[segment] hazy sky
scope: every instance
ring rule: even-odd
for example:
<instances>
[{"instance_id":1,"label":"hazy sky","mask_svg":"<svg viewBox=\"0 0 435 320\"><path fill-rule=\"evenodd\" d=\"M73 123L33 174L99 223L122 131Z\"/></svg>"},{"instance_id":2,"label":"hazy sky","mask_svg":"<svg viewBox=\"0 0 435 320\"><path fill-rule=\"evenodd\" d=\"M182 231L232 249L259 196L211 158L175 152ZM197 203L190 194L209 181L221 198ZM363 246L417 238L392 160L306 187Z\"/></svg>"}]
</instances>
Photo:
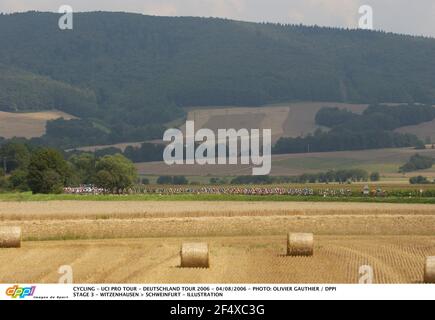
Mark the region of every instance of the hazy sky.
<instances>
[{"instance_id":1,"label":"hazy sky","mask_svg":"<svg viewBox=\"0 0 435 320\"><path fill-rule=\"evenodd\" d=\"M150 15L179 16L223 17L240 20L251 21L266 21L270 22L314 24L325 26L356 27L359 19L358 8L363 4L372 5L374 12L374 28L399 33L435 36L435 0L0 0L0 12L10 12L34 10L43 11L57 11L60 6L66 4L72 6L75 11L121 11L141 13Z\"/></svg>"}]
</instances>

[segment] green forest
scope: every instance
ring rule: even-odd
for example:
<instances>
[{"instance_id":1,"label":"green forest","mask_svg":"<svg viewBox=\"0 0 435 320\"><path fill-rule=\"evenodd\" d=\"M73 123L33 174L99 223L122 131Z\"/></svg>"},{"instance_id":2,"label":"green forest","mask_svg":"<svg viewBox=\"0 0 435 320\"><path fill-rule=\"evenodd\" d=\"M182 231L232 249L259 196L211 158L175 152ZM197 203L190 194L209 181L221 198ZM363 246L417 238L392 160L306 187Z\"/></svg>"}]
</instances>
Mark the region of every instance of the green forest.
<instances>
[{"instance_id":1,"label":"green forest","mask_svg":"<svg viewBox=\"0 0 435 320\"><path fill-rule=\"evenodd\" d=\"M254 106L277 102L298 101L376 102L435 103L435 39L400 35L381 32L260 23L249 23L213 18L174 18L146 16L137 14L98 12L92 13L75 13L74 18L74 30L61 31L58 27L59 14L30 12L0 16L0 111L31 111L57 109L77 116L81 120L59 121L49 124L47 134L39 143L63 147L161 138L165 123L184 116L183 107L210 105Z\"/></svg>"}]
</instances>

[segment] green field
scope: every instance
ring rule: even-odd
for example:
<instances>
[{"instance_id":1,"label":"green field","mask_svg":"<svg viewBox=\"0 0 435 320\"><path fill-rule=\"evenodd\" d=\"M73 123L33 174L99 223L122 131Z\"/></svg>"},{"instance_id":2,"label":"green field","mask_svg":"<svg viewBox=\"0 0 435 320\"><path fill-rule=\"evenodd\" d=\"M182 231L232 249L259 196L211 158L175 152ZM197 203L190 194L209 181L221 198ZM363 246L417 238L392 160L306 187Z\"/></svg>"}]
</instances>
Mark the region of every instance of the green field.
<instances>
[{"instance_id":1,"label":"green field","mask_svg":"<svg viewBox=\"0 0 435 320\"><path fill-rule=\"evenodd\" d=\"M412 172L405 174L399 173L399 168L405 164L412 156L418 153L425 156L435 158L435 149L417 150L413 148L400 148L396 149L385 149L353 151L295 154L277 155L272 155L272 168L271 175L276 176L294 176L309 173L314 173L323 172L331 170L350 169L362 169L370 172L379 172L381 175L381 180L385 182L395 182L408 183L410 177L420 175L426 176L431 179L435 177L435 165L432 169ZM136 167L142 176L181 175L192 178L188 181L196 181L202 183L206 183L212 177L232 177L240 175L250 175L252 171L251 165L229 165L225 166L207 165L177 165L169 166L162 162L151 162L147 163L137 163Z\"/></svg>"},{"instance_id":2,"label":"green field","mask_svg":"<svg viewBox=\"0 0 435 320\"><path fill-rule=\"evenodd\" d=\"M326 171L334 169L348 169L359 168L367 164L363 161L354 159L342 158L311 158L307 157L303 160L296 158L292 158L274 161L272 165L290 169L300 169L302 172L316 170L322 170Z\"/></svg>"},{"instance_id":3,"label":"green field","mask_svg":"<svg viewBox=\"0 0 435 320\"><path fill-rule=\"evenodd\" d=\"M34 195L30 193L11 193L7 194L0 194L0 201L58 201L62 200L87 201L260 201L299 202L303 201L310 202L350 202L373 203L399 203L422 204L435 204L435 197L399 197L395 196L383 198L379 197L364 197L360 196L344 197L301 196L273 195L267 195L263 196L255 195L248 196L242 195L216 194L184 194L166 195L152 194L130 195L39 195Z\"/></svg>"}]
</instances>

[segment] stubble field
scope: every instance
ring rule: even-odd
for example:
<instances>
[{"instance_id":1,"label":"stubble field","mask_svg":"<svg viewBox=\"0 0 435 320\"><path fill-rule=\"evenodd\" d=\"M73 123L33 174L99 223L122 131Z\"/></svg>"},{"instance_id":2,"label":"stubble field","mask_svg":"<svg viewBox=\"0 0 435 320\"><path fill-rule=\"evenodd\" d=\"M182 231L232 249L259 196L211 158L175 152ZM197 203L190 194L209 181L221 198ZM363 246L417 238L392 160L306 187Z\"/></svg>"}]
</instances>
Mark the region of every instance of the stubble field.
<instances>
[{"instance_id":1,"label":"stubble field","mask_svg":"<svg viewBox=\"0 0 435 320\"><path fill-rule=\"evenodd\" d=\"M66 113L59 111L49 111L26 113L17 113L1 112L0 110L0 137L8 138L19 137L29 138L39 137L45 134L47 121L62 118L66 120L75 119L75 117Z\"/></svg>"},{"instance_id":2,"label":"stubble field","mask_svg":"<svg viewBox=\"0 0 435 320\"><path fill-rule=\"evenodd\" d=\"M72 265L75 283L357 283L359 266L370 265L374 270L376 283L422 283L425 256L435 255L435 205L381 204L242 202L123 202L49 201L45 202L0 202L0 226L17 225L22 226L24 242L21 249L0 249L0 283L53 283L59 280L58 268L63 265ZM179 256L180 244L185 241L209 242L211 269L181 269ZM285 257L286 233L290 232L315 232L314 257Z\"/></svg>"}]
</instances>

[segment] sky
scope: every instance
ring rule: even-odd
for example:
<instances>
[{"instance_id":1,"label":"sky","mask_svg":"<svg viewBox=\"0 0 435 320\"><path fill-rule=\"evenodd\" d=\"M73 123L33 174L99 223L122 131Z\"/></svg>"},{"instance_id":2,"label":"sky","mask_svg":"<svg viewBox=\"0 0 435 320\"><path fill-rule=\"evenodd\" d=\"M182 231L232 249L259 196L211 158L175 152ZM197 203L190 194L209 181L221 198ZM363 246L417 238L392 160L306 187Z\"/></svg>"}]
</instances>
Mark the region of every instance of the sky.
<instances>
[{"instance_id":1,"label":"sky","mask_svg":"<svg viewBox=\"0 0 435 320\"><path fill-rule=\"evenodd\" d=\"M69 5L76 11L120 11L162 16L185 16L218 17L247 21L262 22L272 22L340 27L351 28L357 28L360 15L357 10L363 5L370 5L373 9L374 29L400 33L435 37L435 0L121 0L0 0L0 12L10 13L33 10L40 11L57 11L61 5Z\"/></svg>"}]
</instances>

